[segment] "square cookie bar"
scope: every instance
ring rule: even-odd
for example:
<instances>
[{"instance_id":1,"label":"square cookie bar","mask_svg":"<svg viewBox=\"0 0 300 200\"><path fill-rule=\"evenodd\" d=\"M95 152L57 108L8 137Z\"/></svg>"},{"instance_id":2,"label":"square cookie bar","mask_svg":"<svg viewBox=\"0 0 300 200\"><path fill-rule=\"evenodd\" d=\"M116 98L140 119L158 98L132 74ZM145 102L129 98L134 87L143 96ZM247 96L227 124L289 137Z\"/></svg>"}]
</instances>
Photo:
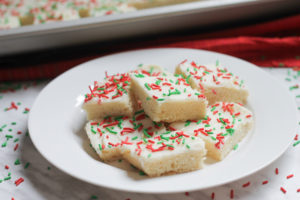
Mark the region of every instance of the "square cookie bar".
<instances>
[{"instance_id":1,"label":"square cookie bar","mask_svg":"<svg viewBox=\"0 0 300 200\"><path fill-rule=\"evenodd\" d=\"M90 93L86 94L84 102L82 108L86 111L88 120L98 118L102 118L108 115L113 116L118 116L123 115L128 116L132 116L134 111L133 104L132 100L134 99L132 96L130 89L130 77L128 72L123 74L119 74L110 76L106 76L105 80L102 82L95 81L93 88L89 87Z\"/></svg>"},{"instance_id":2,"label":"square cookie bar","mask_svg":"<svg viewBox=\"0 0 300 200\"><path fill-rule=\"evenodd\" d=\"M168 173L178 173L190 171L202 168L203 159L206 153L205 145L202 139L185 134L183 131L177 132L167 131L163 124L154 122L145 114L143 110L140 111L136 112L132 118L126 117L107 117L103 119L93 120L87 123L86 127L86 131L92 146L96 152L103 161L111 161L122 158L126 159L133 165L142 170L149 176L159 176Z\"/></svg>"},{"instance_id":3,"label":"square cookie bar","mask_svg":"<svg viewBox=\"0 0 300 200\"><path fill-rule=\"evenodd\" d=\"M204 119L196 121L192 121L180 122L170 124L170 130L181 130L188 134L193 136L202 138L204 140L207 151L207 155L217 160L223 160L226 156L246 135L251 129L253 125L253 116L251 112L247 109L236 103L231 103L219 102L209 106L207 110L207 115Z\"/></svg>"},{"instance_id":4,"label":"square cookie bar","mask_svg":"<svg viewBox=\"0 0 300 200\"><path fill-rule=\"evenodd\" d=\"M123 157L136 167L144 171L148 175L152 177L159 176L166 174L175 173L180 173L197 170L203 167L203 161L205 157L206 153L205 145L202 139L185 134L183 131L178 132L174 131L166 131L165 133L155 134L155 137L145 138L137 142L132 145L128 145L124 146L124 150Z\"/></svg>"},{"instance_id":5,"label":"square cookie bar","mask_svg":"<svg viewBox=\"0 0 300 200\"><path fill-rule=\"evenodd\" d=\"M245 104L247 102L248 92L243 81L239 79L239 77L234 75L225 68L219 66L213 65L197 65L194 61L190 62L186 60L179 64L176 68L175 74L180 74L184 76L193 88L204 93L208 100L209 104L212 104L219 101L229 102L233 102Z\"/></svg>"},{"instance_id":6,"label":"square cookie bar","mask_svg":"<svg viewBox=\"0 0 300 200\"><path fill-rule=\"evenodd\" d=\"M206 114L206 109L207 101L204 95L197 91L192 89L185 79L181 77L177 77L169 75L152 77L146 76L142 74L131 74L131 90L134 95L140 100L143 108L147 114L152 120L157 122L159 121L170 122L190 120L203 118Z\"/></svg>"}]
</instances>

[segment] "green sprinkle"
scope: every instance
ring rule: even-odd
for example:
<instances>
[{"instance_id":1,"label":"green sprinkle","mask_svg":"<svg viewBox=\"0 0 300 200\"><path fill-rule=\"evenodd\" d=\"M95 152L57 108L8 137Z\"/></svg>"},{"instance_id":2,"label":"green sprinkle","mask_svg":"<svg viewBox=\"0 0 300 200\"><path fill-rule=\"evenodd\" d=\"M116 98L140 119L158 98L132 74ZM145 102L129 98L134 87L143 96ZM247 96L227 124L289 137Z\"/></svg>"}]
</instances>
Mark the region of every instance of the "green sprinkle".
<instances>
[{"instance_id":1,"label":"green sprinkle","mask_svg":"<svg viewBox=\"0 0 300 200\"><path fill-rule=\"evenodd\" d=\"M99 198L95 195L93 195L89 198L92 199L97 199Z\"/></svg>"},{"instance_id":2,"label":"green sprinkle","mask_svg":"<svg viewBox=\"0 0 300 200\"><path fill-rule=\"evenodd\" d=\"M297 85L289 87L289 90L293 90L299 88L299 87L300 86Z\"/></svg>"},{"instance_id":3,"label":"green sprinkle","mask_svg":"<svg viewBox=\"0 0 300 200\"><path fill-rule=\"evenodd\" d=\"M168 141L169 141L169 138L165 137L162 135L160 135L160 138L165 140Z\"/></svg>"},{"instance_id":4,"label":"green sprinkle","mask_svg":"<svg viewBox=\"0 0 300 200\"><path fill-rule=\"evenodd\" d=\"M236 144L233 148L233 150L236 150L238 148L238 144Z\"/></svg>"},{"instance_id":5,"label":"green sprinkle","mask_svg":"<svg viewBox=\"0 0 300 200\"><path fill-rule=\"evenodd\" d=\"M143 65L144 64L139 64L138 67L142 67Z\"/></svg>"},{"instance_id":6,"label":"green sprinkle","mask_svg":"<svg viewBox=\"0 0 300 200\"><path fill-rule=\"evenodd\" d=\"M148 154L148 156L146 157L150 158L152 154Z\"/></svg>"},{"instance_id":7,"label":"green sprinkle","mask_svg":"<svg viewBox=\"0 0 300 200\"><path fill-rule=\"evenodd\" d=\"M183 138L182 143L183 144L185 144L185 138Z\"/></svg>"},{"instance_id":8,"label":"green sprinkle","mask_svg":"<svg viewBox=\"0 0 300 200\"><path fill-rule=\"evenodd\" d=\"M148 134L147 129L143 129L143 132L146 137L150 138L151 136Z\"/></svg>"},{"instance_id":9,"label":"green sprinkle","mask_svg":"<svg viewBox=\"0 0 300 200\"><path fill-rule=\"evenodd\" d=\"M217 106L212 107L211 111L213 111L217 108L216 107Z\"/></svg>"},{"instance_id":10,"label":"green sprinkle","mask_svg":"<svg viewBox=\"0 0 300 200\"><path fill-rule=\"evenodd\" d=\"M17 137L14 141L14 143L19 141L19 139Z\"/></svg>"},{"instance_id":11,"label":"green sprinkle","mask_svg":"<svg viewBox=\"0 0 300 200\"><path fill-rule=\"evenodd\" d=\"M143 78L146 77L142 74L136 74L135 77L139 78Z\"/></svg>"},{"instance_id":12,"label":"green sprinkle","mask_svg":"<svg viewBox=\"0 0 300 200\"><path fill-rule=\"evenodd\" d=\"M122 161L122 159L119 159L118 162L121 163Z\"/></svg>"},{"instance_id":13,"label":"green sprinkle","mask_svg":"<svg viewBox=\"0 0 300 200\"><path fill-rule=\"evenodd\" d=\"M49 166L48 165L47 170L51 170L51 167Z\"/></svg>"},{"instance_id":14,"label":"green sprinkle","mask_svg":"<svg viewBox=\"0 0 300 200\"><path fill-rule=\"evenodd\" d=\"M148 142L144 137L143 139L144 143L148 143Z\"/></svg>"},{"instance_id":15,"label":"green sprinkle","mask_svg":"<svg viewBox=\"0 0 300 200\"><path fill-rule=\"evenodd\" d=\"M225 130L231 135L233 135L233 134L235 130L231 128Z\"/></svg>"},{"instance_id":16,"label":"green sprinkle","mask_svg":"<svg viewBox=\"0 0 300 200\"><path fill-rule=\"evenodd\" d=\"M202 121L203 120L198 120L196 124L200 124Z\"/></svg>"},{"instance_id":17,"label":"green sprinkle","mask_svg":"<svg viewBox=\"0 0 300 200\"><path fill-rule=\"evenodd\" d=\"M24 167L24 169L27 169L29 167L30 163L28 162L27 162Z\"/></svg>"},{"instance_id":18,"label":"green sprinkle","mask_svg":"<svg viewBox=\"0 0 300 200\"><path fill-rule=\"evenodd\" d=\"M7 130L10 132L13 130L11 129Z\"/></svg>"},{"instance_id":19,"label":"green sprinkle","mask_svg":"<svg viewBox=\"0 0 300 200\"><path fill-rule=\"evenodd\" d=\"M105 129L109 132L113 134L117 134L118 133L114 131L107 127Z\"/></svg>"},{"instance_id":20,"label":"green sprinkle","mask_svg":"<svg viewBox=\"0 0 300 200\"><path fill-rule=\"evenodd\" d=\"M11 125L16 125L16 122L12 122Z\"/></svg>"},{"instance_id":21,"label":"green sprinkle","mask_svg":"<svg viewBox=\"0 0 300 200\"><path fill-rule=\"evenodd\" d=\"M134 140L138 139L138 136L136 136L131 139Z\"/></svg>"},{"instance_id":22,"label":"green sprinkle","mask_svg":"<svg viewBox=\"0 0 300 200\"><path fill-rule=\"evenodd\" d=\"M158 101L164 101L166 99L161 98L159 99L156 100Z\"/></svg>"},{"instance_id":23,"label":"green sprinkle","mask_svg":"<svg viewBox=\"0 0 300 200\"><path fill-rule=\"evenodd\" d=\"M166 144L166 146L173 148L174 148L174 146L169 144Z\"/></svg>"},{"instance_id":24,"label":"green sprinkle","mask_svg":"<svg viewBox=\"0 0 300 200\"><path fill-rule=\"evenodd\" d=\"M9 171L8 176L11 176L11 172L10 173Z\"/></svg>"},{"instance_id":25,"label":"green sprinkle","mask_svg":"<svg viewBox=\"0 0 300 200\"><path fill-rule=\"evenodd\" d=\"M141 176L145 176L146 175L143 171L139 171L139 175Z\"/></svg>"},{"instance_id":26,"label":"green sprinkle","mask_svg":"<svg viewBox=\"0 0 300 200\"><path fill-rule=\"evenodd\" d=\"M2 145L2 147L6 147L7 145L7 141L5 141Z\"/></svg>"},{"instance_id":27,"label":"green sprinkle","mask_svg":"<svg viewBox=\"0 0 300 200\"><path fill-rule=\"evenodd\" d=\"M291 81L291 79L289 78L284 79L287 81Z\"/></svg>"},{"instance_id":28,"label":"green sprinkle","mask_svg":"<svg viewBox=\"0 0 300 200\"><path fill-rule=\"evenodd\" d=\"M156 126L161 127L162 125L162 123L158 123L154 121L153 120L153 124Z\"/></svg>"},{"instance_id":29,"label":"green sprinkle","mask_svg":"<svg viewBox=\"0 0 300 200\"><path fill-rule=\"evenodd\" d=\"M157 85L159 85L161 82L162 81L158 79L155 83Z\"/></svg>"},{"instance_id":30,"label":"green sprinkle","mask_svg":"<svg viewBox=\"0 0 300 200\"><path fill-rule=\"evenodd\" d=\"M144 86L148 89L146 90L151 90L150 85L149 87L148 83L145 83Z\"/></svg>"},{"instance_id":31,"label":"green sprinkle","mask_svg":"<svg viewBox=\"0 0 300 200\"><path fill-rule=\"evenodd\" d=\"M9 177L5 177L4 180L7 181L5 180L10 180L11 178L11 176L7 176Z\"/></svg>"},{"instance_id":32,"label":"green sprinkle","mask_svg":"<svg viewBox=\"0 0 300 200\"><path fill-rule=\"evenodd\" d=\"M190 147L187 143L186 146L189 150L190 148Z\"/></svg>"},{"instance_id":33,"label":"green sprinkle","mask_svg":"<svg viewBox=\"0 0 300 200\"><path fill-rule=\"evenodd\" d=\"M184 126L185 126L185 127L190 125L191 123L191 121L189 120L187 121L186 122Z\"/></svg>"},{"instance_id":34,"label":"green sprinkle","mask_svg":"<svg viewBox=\"0 0 300 200\"><path fill-rule=\"evenodd\" d=\"M174 90L176 91L171 92L171 90L169 90L169 92L168 96L174 95L178 95L182 93L177 89Z\"/></svg>"},{"instance_id":35,"label":"green sprinkle","mask_svg":"<svg viewBox=\"0 0 300 200\"><path fill-rule=\"evenodd\" d=\"M219 119L222 123L222 124L226 125L226 123L222 120L224 119L220 118Z\"/></svg>"},{"instance_id":36,"label":"green sprinkle","mask_svg":"<svg viewBox=\"0 0 300 200\"><path fill-rule=\"evenodd\" d=\"M20 164L20 160L19 159L15 159L17 160L13 163L16 165L19 165Z\"/></svg>"},{"instance_id":37,"label":"green sprinkle","mask_svg":"<svg viewBox=\"0 0 300 200\"><path fill-rule=\"evenodd\" d=\"M293 148L294 147L300 143L300 139L299 141L297 141L293 144Z\"/></svg>"},{"instance_id":38,"label":"green sprinkle","mask_svg":"<svg viewBox=\"0 0 300 200\"><path fill-rule=\"evenodd\" d=\"M148 101L152 99L149 97L146 98L147 102Z\"/></svg>"},{"instance_id":39,"label":"green sprinkle","mask_svg":"<svg viewBox=\"0 0 300 200\"><path fill-rule=\"evenodd\" d=\"M0 183L2 183L3 180L0 179Z\"/></svg>"},{"instance_id":40,"label":"green sprinkle","mask_svg":"<svg viewBox=\"0 0 300 200\"><path fill-rule=\"evenodd\" d=\"M93 128L92 126L91 131L92 133L96 134L97 133Z\"/></svg>"},{"instance_id":41,"label":"green sprinkle","mask_svg":"<svg viewBox=\"0 0 300 200\"><path fill-rule=\"evenodd\" d=\"M300 98L300 95L297 95L296 98Z\"/></svg>"},{"instance_id":42,"label":"green sprinkle","mask_svg":"<svg viewBox=\"0 0 300 200\"><path fill-rule=\"evenodd\" d=\"M100 151L102 151L102 145L101 144L97 145L99 146Z\"/></svg>"},{"instance_id":43,"label":"green sprinkle","mask_svg":"<svg viewBox=\"0 0 300 200\"><path fill-rule=\"evenodd\" d=\"M166 134L170 134L171 132L172 131L167 131L163 133L161 133L165 135ZM299 123L300 123L300 122L299 121Z\"/></svg>"},{"instance_id":44,"label":"green sprinkle","mask_svg":"<svg viewBox=\"0 0 300 200\"><path fill-rule=\"evenodd\" d=\"M6 135L4 136L8 139L6 140L13 138L13 136L11 135Z\"/></svg>"},{"instance_id":45,"label":"green sprinkle","mask_svg":"<svg viewBox=\"0 0 300 200\"><path fill-rule=\"evenodd\" d=\"M213 140L217 140L215 137L211 136L212 141Z\"/></svg>"},{"instance_id":46,"label":"green sprinkle","mask_svg":"<svg viewBox=\"0 0 300 200\"><path fill-rule=\"evenodd\" d=\"M216 60L216 66L219 66L219 60Z\"/></svg>"},{"instance_id":47,"label":"green sprinkle","mask_svg":"<svg viewBox=\"0 0 300 200\"><path fill-rule=\"evenodd\" d=\"M139 110L141 111L137 111L133 114L136 115L137 115L144 112L144 110Z\"/></svg>"}]
</instances>

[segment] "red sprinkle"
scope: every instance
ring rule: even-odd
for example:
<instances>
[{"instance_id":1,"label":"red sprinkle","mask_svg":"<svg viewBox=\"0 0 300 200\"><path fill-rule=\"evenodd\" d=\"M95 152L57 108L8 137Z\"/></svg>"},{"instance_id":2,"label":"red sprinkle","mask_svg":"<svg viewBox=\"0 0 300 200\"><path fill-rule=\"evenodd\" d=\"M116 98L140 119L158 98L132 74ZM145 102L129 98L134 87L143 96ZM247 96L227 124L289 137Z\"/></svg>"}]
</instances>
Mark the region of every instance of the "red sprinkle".
<instances>
[{"instance_id":1,"label":"red sprinkle","mask_svg":"<svg viewBox=\"0 0 300 200\"><path fill-rule=\"evenodd\" d=\"M296 192L300 192L300 188L296 190L298 191Z\"/></svg>"},{"instance_id":2,"label":"red sprinkle","mask_svg":"<svg viewBox=\"0 0 300 200\"><path fill-rule=\"evenodd\" d=\"M287 191L282 187L280 187L280 190L285 194Z\"/></svg>"},{"instance_id":3,"label":"red sprinkle","mask_svg":"<svg viewBox=\"0 0 300 200\"><path fill-rule=\"evenodd\" d=\"M168 127L171 131L175 131L178 130L170 126Z\"/></svg>"},{"instance_id":4,"label":"red sprinkle","mask_svg":"<svg viewBox=\"0 0 300 200\"><path fill-rule=\"evenodd\" d=\"M118 125L120 123L117 121L114 122L109 124L106 124L102 127L105 128L111 126Z\"/></svg>"},{"instance_id":5,"label":"red sprinkle","mask_svg":"<svg viewBox=\"0 0 300 200\"><path fill-rule=\"evenodd\" d=\"M247 115L246 118L249 118L253 115Z\"/></svg>"},{"instance_id":6,"label":"red sprinkle","mask_svg":"<svg viewBox=\"0 0 300 200\"><path fill-rule=\"evenodd\" d=\"M216 193L212 192L211 197L212 200L214 200L215 196L215 194Z\"/></svg>"},{"instance_id":7,"label":"red sprinkle","mask_svg":"<svg viewBox=\"0 0 300 200\"><path fill-rule=\"evenodd\" d=\"M17 134L19 134L19 135L23 133L20 131L18 131Z\"/></svg>"},{"instance_id":8,"label":"red sprinkle","mask_svg":"<svg viewBox=\"0 0 300 200\"><path fill-rule=\"evenodd\" d=\"M15 181L15 185L17 186L23 182L24 180L22 177L20 178Z\"/></svg>"},{"instance_id":9,"label":"red sprinkle","mask_svg":"<svg viewBox=\"0 0 300 200\"><path fill-rule=\"evenodd\" d=\"M14 148L14 152L15 151L18 149L19 145L18 143L17 143Z\"/></svg>"},{"instance_id":10,"label":"red sprinkle","mask_svg":"<svg viewBox=\"0 0 300 200\"><path fill-rule=\"evenodd\" d=\"M9 169L9 166L7 165L5 165L5 169Z\"/></svg>"},{"instance_id":11,"label":"red sprinkle","mask_svg":"<svg viewBox=\"0 0 300 200\"><path fill-rule=\"evenodd\" d=\"M289 175L285 178L289 179L293 177L295 175L291 174Z\"/></svg>"},{"instance_id":12,"label":"red sprinkle","mask_svg":"<svg viewBox=\"0 0 300 200\"><path fill-rule=\"evenodd\" d=\"M277 167L275 170L275 174L278 175L279 173L279 171Z\"/></svg>"},{"instance_id":13,"label":"red sprinkle","mask_svg":"<svg viewBox=\"0 0 300 200\"><path fill-rule=\"evenodd\" d=\"M294 140L296 140L297 142L298 138L298 134L296 134L296 137L295 135Z\"/></svg>"},{"instance_id":14,"label":"red sprinkle","mask_svg":"<svg viewBox=\"0 0 300 200\"><path fill-rule=\"evenodd\" d=\"M185 192L185 195L188 196L189 196L189 192Z\"/></svg>"},{"instance_id":15,"label":"red sprinkle","mask_svg":"<svg viewBox=\"0 0 300 200\"><path fill-rule=\"evenodd\" d=\"M233 199L234 197L234 192L233 188L230 192L230 198Z\"/></svg>"},{"instance_id":16,"label":"red sprinkle","mask_svg":"<svg viewBox=\"0 0 300 200\"><path fill-rule=\"evenodd\" d=\"M250 184L250 182L248 182L244 184L243 183L242 187L248 187Z\"/></svg>"},{"instance_id":17,"label":"red sprinkle","mask_svg":"<svg viewBox=\"0 0 300 200\"><path fill-rule=\"evenodd\" d=\"M261 183L264 185L268 183L269 182L266 180Z\"/></svg>"}]
</instances>

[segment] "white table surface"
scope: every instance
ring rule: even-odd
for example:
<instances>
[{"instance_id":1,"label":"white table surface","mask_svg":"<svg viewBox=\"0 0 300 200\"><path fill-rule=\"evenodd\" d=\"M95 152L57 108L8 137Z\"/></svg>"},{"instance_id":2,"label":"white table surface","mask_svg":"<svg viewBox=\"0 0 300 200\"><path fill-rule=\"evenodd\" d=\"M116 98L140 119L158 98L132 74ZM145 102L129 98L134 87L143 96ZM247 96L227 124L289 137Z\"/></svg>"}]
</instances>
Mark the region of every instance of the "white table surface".
<instances>
[{"instance_id":1,"label":"white table surface","mask_svg":"<svg viewBox=\"0 0 300 200\"><path fill-rule=\"evenodd\" d=\"M300 187L300 144L293 147L294 140L286 152L276 161L264 169L250 176L229 184L201 191L185 193L159 195L153 194L142 194L122 192L103 188L86 183L70 176L60 171L53 166L40 155L33 145L27 133L27 125L28 113L24 112L26 108L31 108L35 98L41 90L47 83L47 81L39 82L30 81L30 82L13 83L12 88L17 88L13 91L3 91L2 89L9 86L4 83L0 83L0 127L2 131L0 129L0 181L0 200L14 200L67 199L82 200L97 199L136 200L140 199L147 200L168 199L177 200L182 199L187 200L212 199L210 194L214 193L214 199L219 199L223 200L230 199L230 191L234 190L234 199L248 199L246 200L269 199L275 200L284 199L300 199L300 192L296 192ZM299 107L300 107L300 98L295 96L300 95L300 88L290 89L292 87L300 83L300 74L290 69L279 69L269 68L264 69L276 77L280 81L294 94ZM11 106L11 101L17 105L18 109L13 109L6 111L5 109ZM25 179L19 186L15 186L15 181L21 177ZM10 172L11 180L4 180ZM15 165L14 163L18 158L21 164ZM251 183L247 188L242 185L249 182ZM287 192L284 194L280 189L282 186ZM6 135L10 135L14 138L7 139ZM295 175L291 178L287 179L287 175ZM278 175L275 174L275 168L278 168ZM7 145L3 148L2 146L7 140ZM268 183L263 185L262 181L268 181ZM9 165L9 169L5 169L5 165ZM14 151L17 143L19 147ZM300 134L299 130L295 134L299 134L300 141Z\"/></svg>"}]
</instances>

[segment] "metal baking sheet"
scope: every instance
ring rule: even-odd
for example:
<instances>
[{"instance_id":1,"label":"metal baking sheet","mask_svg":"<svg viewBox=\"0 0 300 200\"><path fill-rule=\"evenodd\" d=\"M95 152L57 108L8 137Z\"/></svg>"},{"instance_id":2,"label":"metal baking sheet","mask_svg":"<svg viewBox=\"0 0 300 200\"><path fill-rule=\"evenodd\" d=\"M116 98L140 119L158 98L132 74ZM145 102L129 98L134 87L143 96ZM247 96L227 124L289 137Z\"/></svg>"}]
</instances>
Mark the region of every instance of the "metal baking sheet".
<instances>
[{"instance_id":1,"label":"metal baking sheet","mask_svg":"<svg viewBox=\"0 0 300 200\"><path fill-rule=\"evenodd\" d=\"M77 20L58 22L45 24L28 26L7 30L0 31L0 56L12 54L59 47L70 45L80 44L97 41L105 41L119 38L132 37L163 32L180 30L195 27L202 27L219 23L224 23L248 18L252 16L258 16L291 9L300 9L300 0L208 0L202 1L140 10L129 13L108 16L89 18L85 18Z\"/></svg>"}]
</instances>

